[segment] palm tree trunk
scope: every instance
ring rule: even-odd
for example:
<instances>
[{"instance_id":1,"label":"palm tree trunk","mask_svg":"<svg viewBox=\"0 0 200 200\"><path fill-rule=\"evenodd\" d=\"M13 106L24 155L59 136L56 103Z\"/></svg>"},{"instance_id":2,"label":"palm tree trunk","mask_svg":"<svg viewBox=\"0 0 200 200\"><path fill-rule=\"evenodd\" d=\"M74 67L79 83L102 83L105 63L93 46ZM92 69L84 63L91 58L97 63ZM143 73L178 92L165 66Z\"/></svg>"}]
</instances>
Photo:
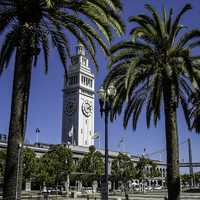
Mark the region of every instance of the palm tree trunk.
<instances>
[{"instance_id":1,"label":"palm tree trunk","mask_svg":"<svg viewBox=\"0 0 200 200\"><path fill-rule=\"evenodd\" d=\"M6 169L5 171L4 182L3 199L7 199L12 200L21 199L22 172L22 165L23 159L22 152L24 140L27 118L27 111L29 95L30 88L31 74L32 59L31 52L27 50L27 40L24 39L21 43L20 47L17 48L14 75L12 96L11 115L9 129L8 143L7 150Z\"/></svg>"},{"instance_id":2,"label":"palm tree trunk","mask_svg":"<svg viewBox=\"0 0 200 200\"><path fill-rule=\"evenodd\" d=\"M168 196L168 200L180 200L180 184L179 163L179 157L178 136L177 123L176 108L175 95L175 91L172 85L169 80L165 82L164 95L164 100L165 120L166 139L167 159L167 178Z\"/></svg>"}]
</instances>

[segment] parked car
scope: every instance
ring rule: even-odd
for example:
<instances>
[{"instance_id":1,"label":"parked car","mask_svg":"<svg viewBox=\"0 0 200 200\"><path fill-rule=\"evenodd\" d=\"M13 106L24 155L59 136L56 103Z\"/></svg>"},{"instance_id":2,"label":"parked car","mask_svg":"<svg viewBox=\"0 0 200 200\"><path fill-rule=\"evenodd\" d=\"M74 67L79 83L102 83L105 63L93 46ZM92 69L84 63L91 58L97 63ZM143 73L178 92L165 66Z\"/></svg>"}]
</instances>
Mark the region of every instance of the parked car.
<instances>
[{"instance_id":1,"label":"parked car","mask_svg":"<svg viewBox=\"0 0 200 200\"><path fill-rule=\"evenodd\" d=\"M92 187L83 187L82 190L82 194L89 194L93 193Z\"/></svg>"},{"instance_id":2,"label":"parked car","mask_svg":"<svg viewBox=\"0 0 200 200\"><path fill-rule=\"evenodd\" d=\"M154 188L150 186L146 186L145 185L144 190L148 191L152 191L153 189Z\"/></svg>"},{"instance_id":3,"label":"parked car","mask_svg":"<svg viewBox=\"0 0 200 200\"><path fill-rule=\"evenodd\" d=\"M134 185L133 189L135 190L133 191L140 191L140 186L138 185Z\"/></svg>"},{"instance_id":4,"label":"parked car","mask_svg":"<svg viewBox=\"0 0 200 200\"><path fill-rule=\"evenodd\" d=\"M164 188L161 186L156 186L155 185L154 190L160 190Z\"/></svg>"},{"instance_id":5,"label":"parked car","mask_svg":"<svg viewBox=\"0 0 200 200\"><path fill-rule=\"evenodd\" d=\"M48 194L61 194L62 192L59 188L49 187L48 187L46 191Z\"/></svg>"}]
</instances>

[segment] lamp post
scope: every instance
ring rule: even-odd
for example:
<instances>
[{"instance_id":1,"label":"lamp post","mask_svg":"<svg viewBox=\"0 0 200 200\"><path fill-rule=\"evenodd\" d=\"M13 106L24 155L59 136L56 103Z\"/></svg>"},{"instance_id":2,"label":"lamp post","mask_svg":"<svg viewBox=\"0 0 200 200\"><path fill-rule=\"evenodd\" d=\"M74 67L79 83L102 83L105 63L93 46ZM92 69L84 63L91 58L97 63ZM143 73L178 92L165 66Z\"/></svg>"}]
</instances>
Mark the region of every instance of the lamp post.
<instances>
[{"instance_id":1,"label":"lamp post","mask_svg":"<svg viewBox=\"0 0 200 200\"><path fill-rule=\"evenodd\" d=\"M97 132L95 132L93 137L91 138L95 141L96 140L98 140L98 149L100 149L100 134Z\"/></svg>"},{"instance_id":2,"label":"lamp post","mask_svg":"<svg viewBox=\"0 0 200 200\"><path fill-rule=\"evenodd\" d=\"M15 199L18 200L18 197L19 193L18 195L19 185L19 180L20 166L20 157L22 145L20 142L18 145L18 152L17 163L17 167L16 182L16 195Z\"/></svg>"},{"instance_id":3,"label":"lamp post","mask_svg":"<svg viewBox=\"0 0 200 200\"><path fill-rule=\"evenodd\" d=\"M108 119L109 113L112 109L112 101L114 97L116 94L116 90L114 86L115 85L110 85L109 87L105 89L102 86L98 92L100 108L101 116L102 116L104 112L105 122L105 159L104 166L105 164L104 178L103 182L104 182L103 194L102 198L105 200L108 200Z\"/></svg>"},{"instance_id":4,"label":"lamp post","mask_svg":"<svg viewBox=\"0 0 200 200\"><path fill-rule=\"evenodd\" d=\"M38 128L37 127L35 131L36 135L36 144L40 143L39 142L39 137L40 129Z\"/></svg>"}]
</instances>

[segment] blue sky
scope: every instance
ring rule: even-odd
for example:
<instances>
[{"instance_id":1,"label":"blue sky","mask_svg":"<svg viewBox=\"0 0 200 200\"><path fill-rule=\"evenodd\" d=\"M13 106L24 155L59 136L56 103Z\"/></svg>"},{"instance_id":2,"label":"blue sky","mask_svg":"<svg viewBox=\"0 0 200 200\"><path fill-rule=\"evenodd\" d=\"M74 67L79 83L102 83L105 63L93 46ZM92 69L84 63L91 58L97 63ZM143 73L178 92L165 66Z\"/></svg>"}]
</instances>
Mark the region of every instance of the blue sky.
<instances>
[{"instance_id":1,"label":"blue sky","mask_svg":"<svg viewBox=\"0 0 200 200\"><path fill-rule=\"evenodd\" d=\"M33 69L31 87L31 93L29 105L28 122L27 124L26 139L32 142L36 142L35 129L38 128L40 129L39 141L46 143L60 143L61 139L62 115L62 99L63 77L63 70L57 55L53 50L50 57L50 63L48 76L44 74L42 58L40 59L37 67ZM121 137L124 136L125 140L124 145L126 151L139 155L143 154L143 150L145 147L147 154L165 148L165 134L164 117L163 114L157 128L152 127L147 130L145 120L144 113L142 111L137 130L133 132L132 128L129 126L125 131L122 126L122 117L120 117L113 123L109 125L109 149L116 150L124 149L117 146ZM127 21L128 16L146 12L144 8L144 3L152 3L157 9L161 10L162 5L166 5L167 8L174 7L175 12L180 10L185 3L191 3L193 7L193 10L187 13L181 22L191 28L196 28L200 27L200 22L199 18L200 8L199 0L192 0L188 1L182 0L168 0L164 1L154 0L124 0L124 10L123 17L127 25L127 34L133 26L133 24L128 24ZM13 62L11 62L9 68L4 72L0 78L0 133L7 133L9 124L10 113L11 95L13 71ZM183 113L179 109L178 114L179 139L180 143L190 137L192 141L193 159L196 161L200 161L199 155L200 135L188 131L184 122ZM97 61L101 67L99 72L96 73L92 63L90 63L92 69L95 73L96 79L96 89L99 88L107 72L106 65L106 60L100 50L97 54ZM96 98L95 105L95 130L98 131L101 137L101 147L103 147L104 141L104 123L100 118L98 102ZM187 145L185 144L180 146L180 159L188 160ZM157 154L151 158L158 158L161 157ZM120 38L115 38L114 43L120 40ZM162 153L162 160L166 156Z\"/></svg>"}]
</instances>

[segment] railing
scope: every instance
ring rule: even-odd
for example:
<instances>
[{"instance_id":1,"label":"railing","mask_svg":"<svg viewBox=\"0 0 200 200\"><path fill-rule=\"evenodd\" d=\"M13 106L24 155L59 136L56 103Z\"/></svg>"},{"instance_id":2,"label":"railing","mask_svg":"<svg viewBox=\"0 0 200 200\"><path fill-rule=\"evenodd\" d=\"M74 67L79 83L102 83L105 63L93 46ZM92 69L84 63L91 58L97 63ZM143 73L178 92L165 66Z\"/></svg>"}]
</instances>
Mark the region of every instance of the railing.
<instances>
[{"instance_id":1,"label":"railing","mask_svg":"<svg viewBox=\"0 0 200 200\"><path fill-rule=\"evenodd\" d=\"M190 167L192 164L192 167L200 167L200 163L196 162L197 163L192 162L194 163L180 163L180 167Z\"/></svg>"}]
</instances>

